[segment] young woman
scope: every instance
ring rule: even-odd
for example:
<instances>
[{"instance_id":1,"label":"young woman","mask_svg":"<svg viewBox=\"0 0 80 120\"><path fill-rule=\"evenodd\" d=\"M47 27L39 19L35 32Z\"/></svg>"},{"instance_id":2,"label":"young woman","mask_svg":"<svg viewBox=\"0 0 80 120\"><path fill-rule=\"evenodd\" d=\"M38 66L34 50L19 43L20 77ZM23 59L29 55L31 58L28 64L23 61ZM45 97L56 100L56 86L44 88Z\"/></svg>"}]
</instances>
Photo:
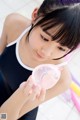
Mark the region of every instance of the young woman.
<instances>
[{"instance_id":1,"label":"young woman","mask_svg":"<svg viewBox=\"0 0 80 120\"><path fill-rule=\"evenodd\" d=\"M7 119L10 120L35 120L36 118L38 108L37 106L42 103L60 94L69 88L71 80L71 79L67 65L63 67L60 79L55 86L48 90L47 91L34 83L30 75L35 67L41 64L60 64L64 62L64 57L71 52L77 48L80 42L80 29L79 31L80 25L80 4L78 3L66 3L58 1L52 0L45 0L42 4L39 9L35 9L32 14L32 20L30 20L20 15L16 14L12 14L7 17L4 24L2 35L0 41L0 87L0 105L1 105L0 109L0 113L7 113Z\"/></svg>"}]
</instances>

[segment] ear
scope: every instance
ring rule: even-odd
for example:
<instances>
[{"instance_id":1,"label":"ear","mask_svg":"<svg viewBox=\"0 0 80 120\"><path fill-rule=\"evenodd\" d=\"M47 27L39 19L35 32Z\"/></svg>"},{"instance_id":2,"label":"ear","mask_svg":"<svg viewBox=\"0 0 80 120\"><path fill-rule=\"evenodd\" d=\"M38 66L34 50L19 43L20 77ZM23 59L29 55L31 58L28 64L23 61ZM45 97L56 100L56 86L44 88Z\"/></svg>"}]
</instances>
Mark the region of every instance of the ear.
<instances>
[{"instance_id":1,"label":"ear","mask_svg":"<svg viewBox=\"0 0 80 120\"><path fill-rule=\"evenodd\" d=\"M33 12L32 13L32 23L35 21L38 16L37 14L38 10L38 8L35 8Z\"/></svg>"}]
</instances>

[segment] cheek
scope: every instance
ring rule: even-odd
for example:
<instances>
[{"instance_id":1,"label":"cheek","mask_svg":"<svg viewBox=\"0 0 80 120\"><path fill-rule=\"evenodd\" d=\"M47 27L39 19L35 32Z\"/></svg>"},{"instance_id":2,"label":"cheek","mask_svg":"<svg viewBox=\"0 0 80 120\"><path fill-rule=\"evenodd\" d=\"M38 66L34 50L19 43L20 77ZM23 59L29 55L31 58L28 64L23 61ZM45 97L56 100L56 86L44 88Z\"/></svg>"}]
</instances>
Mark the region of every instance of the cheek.
<instances>
[{"instance_id":1,"label":"cheek","mask_svg":"<svg viewBox=\"0 0 80 120\"><path fill-rule=\"evenodd\" d=\"M41 41L40 37L37 33L35 34L30 34L29 39L29 43L30 47L34 49L39 49L37 48L41 47Z\"/></svg>"},{"instance_id":2,"label":"cheek","mask_svg":"<svg viewBox=\"0 0 80 120\"><path fill-rule=\"evenodd\" d=\"M35 39L31 37L29 39L29 43L30 47L34 49L37 45L36 39Z\"/></svg>"},{"instance_id":3,"label":"cheek","mask_svg":"<svg viewBox=\"0 0 80 120\"><path fill-rule=\"evenodd\" d=\"M67 52L58 51L60 50L55 50L53 53L53 58L59 58L65 55L66 53Z\"/></svg>"}]
</instances>

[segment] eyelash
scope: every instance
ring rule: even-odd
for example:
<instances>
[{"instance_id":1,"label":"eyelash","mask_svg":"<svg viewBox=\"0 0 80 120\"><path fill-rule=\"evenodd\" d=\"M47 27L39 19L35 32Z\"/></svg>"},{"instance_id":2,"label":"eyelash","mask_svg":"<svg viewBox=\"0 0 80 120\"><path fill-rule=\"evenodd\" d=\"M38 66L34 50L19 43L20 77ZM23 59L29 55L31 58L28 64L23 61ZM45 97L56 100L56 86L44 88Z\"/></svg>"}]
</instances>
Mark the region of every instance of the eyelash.
<instances>
[{"instance_id":1,"label":"eyelash","mask_svg":"<svg viewBox=\"0 0 80 120\"><path fill-rule=\"evenodd\" d=\"M40 35L43 40L47 42L50 40L47 39L41 35ZM61 47L58 47L59 50L64 51L66 50Z\"/></svg>"},{"instance_id":2,"label":"eyelash","mask_svg":"<svg viewBox=\"0 0 80 120\"><path fill-rule=\"evenodd\" d=\"M50 41L44 37L41 35L40 35L43 40L47 42Z\"/></svg>"},{"instance_id":3,"label":"eyelash","mask_svg":"<svg viewBox=\"0 0 80 120\"><path fill-rule=\"evenodd\" d=\"M66 50L61 47L58 47L59 50L64 51Z\"/></svg>"}]
</instances>

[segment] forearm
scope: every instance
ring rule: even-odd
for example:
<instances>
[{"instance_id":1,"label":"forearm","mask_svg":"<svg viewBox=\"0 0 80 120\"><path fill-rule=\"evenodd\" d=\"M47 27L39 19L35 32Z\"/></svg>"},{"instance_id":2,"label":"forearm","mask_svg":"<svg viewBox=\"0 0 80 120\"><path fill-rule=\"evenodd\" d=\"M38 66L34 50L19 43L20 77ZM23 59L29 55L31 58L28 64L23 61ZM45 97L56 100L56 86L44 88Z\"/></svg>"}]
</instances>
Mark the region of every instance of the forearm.
<instances>
[{"instance_id":1,"label":"forearm","mask_svg":"<svg viewBox=\"0 0 80 120\"><path fill-rule=\"evenodd\" d=\"M20 89L17 89L9 99L4 102L0 108L0 113L6 113L7 115L7 120L17 120L19 113L20 110L24 103L24 101L22 104L23 99L22 101L23 97L22 96L22 92L20 92Z\"/></svg>"},{"instance_id":2,"label":"forearm","mask_svg":"<svg viewBox=\"0 0 80 120\"><path fill-rule=\"evenodd\" d=\"M24 115L25 114L32 110L38 106L40 105L38 104L42 104L37 100L33 101L29 101L24 104L19 113L18 119Z\"/></svg>"},{"instance_id":3,"label":"forearm","mask_svg":"<svg viewBox=\"0 0 80 120\"><path fill-rule=\"evenodd\" d=\"M48 90L47 91L44 101L41 101L37 99L33 101L28 101L30 102L25 103L20 111L19 115L18 119L19 118L25 114L26 113L30 111L38 106L44 102L50 99L55 97L56 96L57 96L62 93L66 90L67 90L69 86L66 86L68 85L58 83L58 84L55 85L52 89Z\"/></svg>"},{"instance_id":4,"label":"forearm","mask_svg":"<svg viewBox=\"0 0 80 120\"><path fill-rule=\"evenodd\" d=\"M7 113L7 120L17 120L21 109L24 104L28 101L32 99L33 99L36 94L36 91L38 91L38 87L36 86L34 90L32 88L34 84L33 83L30 77L29 76L29 80L27 82L23 82L19 87L11 96L8 100L5 101L7 102L3 102L5 103L1 106L0 111L0 113Z\"/></svg>"}]
</instances>

